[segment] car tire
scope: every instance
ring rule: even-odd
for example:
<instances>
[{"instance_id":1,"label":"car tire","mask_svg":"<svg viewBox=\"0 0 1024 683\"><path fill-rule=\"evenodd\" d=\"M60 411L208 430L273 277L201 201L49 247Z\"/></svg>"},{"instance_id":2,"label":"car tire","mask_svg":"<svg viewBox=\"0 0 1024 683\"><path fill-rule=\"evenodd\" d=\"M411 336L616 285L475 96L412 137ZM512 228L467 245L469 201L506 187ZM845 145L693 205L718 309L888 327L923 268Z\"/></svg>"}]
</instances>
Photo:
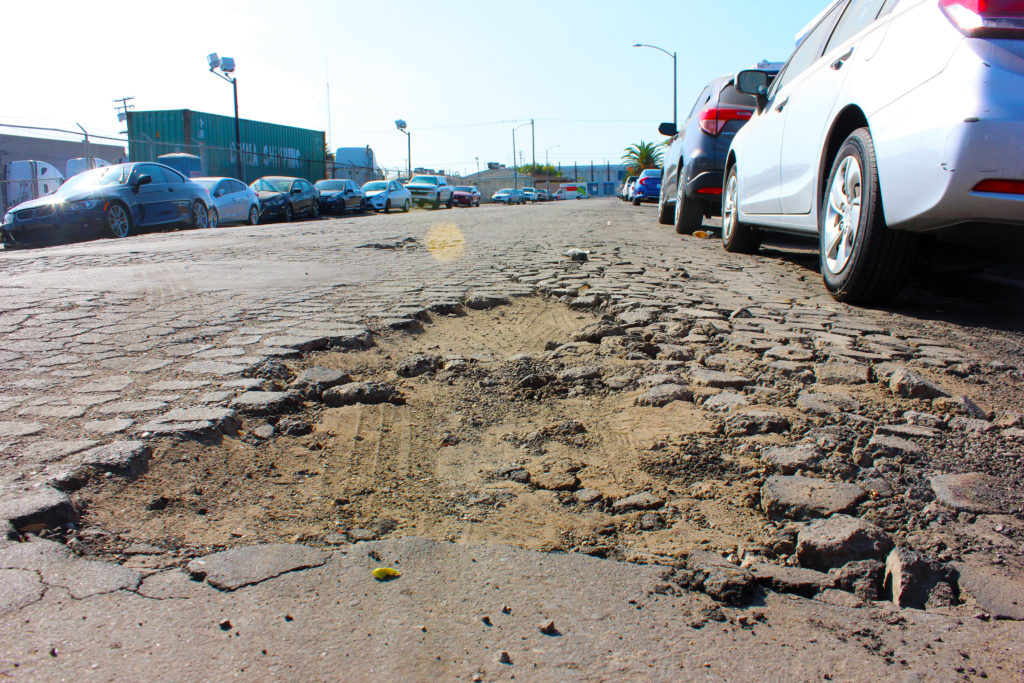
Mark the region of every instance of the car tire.
<instances>
[{"instance_id":1,"label":"car tire","mask_svg":"<svg viewBox=\"0 0 1024 683\"><path fill-rule=\"evenodd\" d=\"M113 202L107 207L104 217L104 221L108 234L114 238L124 238L131 234L133 226L130 213L126 206L118 202Z\"/></svg>"},{"instance_id":2,"label":"car tire","mask_svg":"<svg viewBox=\"0 0 1024 683\"><path fill-rule=\"evenodd\" d=\"M663 192L659 194L659 202L658 223L664 225L672 225L674 222L674 211L670 210L670 208L664 197Z\"/></svg>"},{"instance_id":3,"label":"car tire","mask_svg":"<svg viewBox=\"0 0 1024 683\"><path fill-rule=\"evenodd\" d=\"M215 229L219 227L219 213L216 208L211 207L208 212L207 226L206 227L210 229Z\"/></svg>"},{"instance_id":4,"label":"car tire","mask_svg":"<svg viewBox=\"0 0 1024 683\"><path fill-rule=\"evenodd\" d=\"M886 225L872 137L868 128L860 128L851 133L840 148L830 171L821 200L818 219L819 245L819 263L825 286L836 300L852 304L883 304L893 299L903 288L910 276L919 244L919 238L911 233L892 230Z\"/></svg>"},{"instance_id":5,"label":"car tire","mask_svg":"<svg viewBox=\"0 0 1024 683\"><path fill-rule=\"evenodd\" d=\"M192 203L190 213L190 227L197 229L202 229L207 227L209 219L208 210L202 201L197 200Z\"/></svg>"},{"instance_id":6,"label":"car tire","mask_svg":"<svg viewBox=\"0 0 1024 683\"><path fill-rule=\"evenodd\" d=\"M259 210L257 206L252 206L249 211L248 218L248 225L255 226L259 224L260 214Z\"/></svg>"},{"instance_id":7,"label":"car tire","mask_svg":"<svg viewBox=\"0 0 1024 683\"><path fill-rule=\"evenodd\" d=\"M438 209L440 208L441 202L440 197L440 193L438 193L435 198L433 202L433 209L437 210Z\"/></svg>"},{"instance_id":8,"label":"car tire","mask_svg":"<svg viewBox=\"0 0 1024 683\"><path fill-rule=\"evenodd\" d=\"M403 213L407 213L409 212L411 208L411 204L410 200L406 199L404 203L402 209Z\"/></svg>"},{"instance_id":9,"label":"car tire","mask_svg":"<svg viewBox=\"0 0 1024 683\"><path fill-rule=\"evenodd\" d=\"M389 214L391 209L391 204L390 199L387 199L385 204L384 211L385 214Z\"/></svg>"},{"instance_id":10,"label":"car tire","mask_svg":"<svg viewBox=\"0 0 1024 683\"><path fill-rule=\"evenodd\" d=\"M358 211L361 214L365 214L367 211L367 203L365 199L365 198L360 200Z\"/></svg>"},{"instance_id":11,"label":"car tire","mask_svg":"<svg viewBox=\"0 0 1024 683\"><path fill-rule=\"evenodd\" d=\"M294 217L294 213L291 203L285 205L283 216L283 221L289 223L293 221Z\"/></svg>"},{"instance_id":12,"label":"car tire","mask_svg":"<svg viewBox=\"0 0 1024 683\"><path fill-rule=\"evenodd\" d=\"M320 218L320 205L318 201L314 200L311 205L310 213L313 218ZM344 212L344 208L342 208L342 213Z\"/></svg>"},{"instance_id":13,"label":"car tire","mask_svg":"<svg viewBox=\"0 0 1024 683\"><path fill-rule=\"evenodd\" d=\"M448 198L446 205L446 208L451 209L453 208L454 204L454 199L453 195Z\"/></svg>"},{"instance_id":14,"label":"car tire","mask_svg":"<svg viewBox=\"0 0 1024 683\"><path fill-rule=\"evenodd\" d=\"M723 193L722 218L723 225L721 238L724 249L732 253L755 253L759 248L764 236L762 231L740 222L737 202L738 194L738 176L735 165L729 169L726 182L726 187Z\"/></svg>"},{"instance_id":15,"label":"car tire","mask_svg":"<svg viewBox=\"0 0 1024 683\"><path fill-rule=\"evenodd\" d=\"M687 198L682 183L678 184L674 221L676 234L691 234L702 227L704 215L704 206L703 202Z\"/></svg>"},{"instance_id":16,"label":"car tire","mask_svg":"<svg viewBox=\"0 0 1024 683\"><path fill-rule=\"evenodd\" d=\"M640 206L641 204L641 197L639 196L634 196L633 201L633 206Z\"/></svg>"}]
</instances>

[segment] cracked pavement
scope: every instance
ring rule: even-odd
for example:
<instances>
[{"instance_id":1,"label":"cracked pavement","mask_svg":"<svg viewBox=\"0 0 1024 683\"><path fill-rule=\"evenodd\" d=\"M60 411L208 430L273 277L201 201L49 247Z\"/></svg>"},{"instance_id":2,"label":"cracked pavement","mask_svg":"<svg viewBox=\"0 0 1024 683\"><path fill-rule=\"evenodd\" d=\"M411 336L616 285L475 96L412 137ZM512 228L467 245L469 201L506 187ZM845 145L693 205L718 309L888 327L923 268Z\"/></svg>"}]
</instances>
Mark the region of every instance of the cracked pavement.
<instances>
[{"instance_id":1,"label":"cracked pavement","mask_svg":"<svg viewBox=\"0 0 1024 683\"><path fill-rule=\"evenodd\" d=\"M159 234L5 254L0 257L0 516L19 530L0 542L0 673L31 678L177 675L324 676L345 666L352 676L525 678L809 678L825 674L853 680L916 674L923 679L1022 677L1019 622L986 620L1016 613L998 597L1018 594L1024 576L1021 471L1024 419L1019 414L1023 363L1019 283L980 275L924 280L890 310L853 309L829 299L813 269L817 259L804 243L782 240L751 257L728 255L716 241L677 236L655 222L651 207L634 208L613 200L343 218L297 224ZM772 567L806 571L833 567L817 555L793 567L797 552L763 548L770 589L762 603L720 608L708 597L719 558L649 556L639 563L392 537L328 552L281 543L276 552L237 550L217 581L193 565L204 557L179 557L181 567L132 567L80 557L58 541L79 522L78 496L97 478L145 476L152 449L162 439L217 439L251 417L238 398L265 387L258 369L268 360L295 362L313 352L362 348L390 334L417 333L446 310L496 307L527 296L542 296L580 312L609 315L644 346L601 345L641 368L623 387L642 393L635 382L676 372L675 380L650 379L651 405L693 401L714 423L720 442L740 442L766 471L729 494L808 535L806 520L851 512L960 574L958 606L910 611L880 600L852 601L853 588L814 586L813 599L794 596L799 580ZM388 584L368 583L369 552L400 559L418 570ZM522 647L479 622L482 609L495 621L503 600L514 607L509 623ZM570 625L557 640L532 633L542 617ZM692 500L719 495L696 482L687 491ZM807 494L807 473L828 495ZM565 256L570 248L589 251L585 262ZM781 441L761 443L758 434L779 432ZM186 657L210 668L180 669ZM333 621L317 611L317 605L338 610ZM146 597L174 598L174 610ZM934 476L975 476L933 484ZM151 647L163 624L170 637ZM501 647L514 664L497 663ZM345 625L369 618L366 630Z\"/></svg>"}]
</instances>

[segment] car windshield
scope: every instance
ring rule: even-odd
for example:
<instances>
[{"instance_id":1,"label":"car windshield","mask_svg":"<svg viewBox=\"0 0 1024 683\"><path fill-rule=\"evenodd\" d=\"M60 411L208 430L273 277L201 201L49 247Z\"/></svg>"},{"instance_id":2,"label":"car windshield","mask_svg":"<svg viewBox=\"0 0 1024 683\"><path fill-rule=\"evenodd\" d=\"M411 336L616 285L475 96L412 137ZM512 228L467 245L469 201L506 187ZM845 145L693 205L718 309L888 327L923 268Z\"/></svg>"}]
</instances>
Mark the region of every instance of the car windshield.
<instances>
[{"instance_id":1,"label":"car windshield","mask_svg":"<svg viewBox=\"0 0 1024 683\"><path fill-rule=\"evenodd\" d=\"M365 184L363 186L364 191L383 191L387 189L387 181L373 181Z\"/></svg>"},{"instance_id":2,"label":"car windshield","mask_svg":"<svg viewBox=\"0 0 1024 683\"><path fill-rule=\"evenodd\" d=\"M344 181L334 180L323 180L316 182L314 186L319 190L336 191L342 191L346 189L346 184Z\"/></svg>"},{"instance_id":3,"label":"car windshield","mask_svg":"<svg viewBox=\"0 0 1024 683\"><path fill-rule=\"evenodd\" d=\"M514 190L510 188L506 188L508 189L503 189L499 190L499 193L503 193L508 194L514 192Z\"/></svg>"},{"instance_id":4,"label":"car windshield","mask_svg":"<svg viewBox=\"0 0 1024 683\"><path fill-rule=\"evenodd\" d=\"M409 184L430 184L434 185L438 184L437 178L432 176L417 176L412 178Z\"/></svg>"},{"instance_id":5,"label":"car windshield","mask_svg":"<svg viewBox=\"0 0 1024 683\"><path fill-rule=\"evenodd\" d=\"M471 187L467 186L455 186L454 191L470 193L471 193L475 190Z\"/></svg>"},{"instance_id":6,"label":"car windshield","mask_svg":"<svg viewBox=\"0 0 1024 683\"><path fill-rule=\"evenodd\" d=\"M650 178L661 178L661 169L648 169L642 173L641 177Z\"/></svg>"},{"instance_id":7,"label":"car windshield","mask_svg":"<svg viewBox=\"0 0 1024 683\"><path fill-rule=\"evenodd\" d=\"M58 197L64 197L99 187L117 185L127 182L130 166L118 165L95 169L78 174L67 180L54 194Z\"/></svg>"},{"instance_id":8,"label":"car windshield","mask_svg":"<svg viewBox=\"0 0 1024 683\"><path fill-rule=\"evenodd\" d=\"M269 177L258 179L251 184L252 188L257 191L280 192L285 193L289 191L292 181L290 178L278 178Z\"/></svg>"}]
</instances>

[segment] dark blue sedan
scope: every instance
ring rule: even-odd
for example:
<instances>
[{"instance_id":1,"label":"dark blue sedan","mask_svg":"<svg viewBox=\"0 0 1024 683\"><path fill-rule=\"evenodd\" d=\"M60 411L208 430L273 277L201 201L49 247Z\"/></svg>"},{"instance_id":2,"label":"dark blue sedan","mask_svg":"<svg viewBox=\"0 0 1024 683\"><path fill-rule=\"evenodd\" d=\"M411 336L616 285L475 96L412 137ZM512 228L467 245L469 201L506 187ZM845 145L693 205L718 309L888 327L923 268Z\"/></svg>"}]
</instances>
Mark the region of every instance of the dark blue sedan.
<instances>
[{"instance_id":1,"label":"dark blue sedan","mask_svg":"<svg viewBox=\"0 0 1024 683\"><path fill-rule=\"evenodd\" d=\"M61 242L96 236L125 237L144 228L175 224L204 229L208 223L208 208L211 201L207 190L169 167L160 164L140 162L103 167L83 172L68 179L55 193L14 206L3 216L2 235L4 247Z\"/></svg>"}]
</instances>

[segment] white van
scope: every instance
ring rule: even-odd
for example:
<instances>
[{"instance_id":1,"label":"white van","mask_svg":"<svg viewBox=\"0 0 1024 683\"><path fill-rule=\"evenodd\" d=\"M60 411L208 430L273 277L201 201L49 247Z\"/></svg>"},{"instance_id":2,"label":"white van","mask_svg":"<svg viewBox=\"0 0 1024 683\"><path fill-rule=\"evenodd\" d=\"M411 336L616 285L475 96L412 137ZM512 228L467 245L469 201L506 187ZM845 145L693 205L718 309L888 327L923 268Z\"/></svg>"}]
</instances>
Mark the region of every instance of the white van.
<instances>
[{"instance_id":1,"label":"white van","mask_svg":"<svg viewBox=\"0 0 1024 683\"><path fill-rule=\"evenodd\" d=\"M30 160L20 160L8 163L4 169L4 174L0 182L0 196L4 210L12 206L55 192L64 181L64 176L52 165L45 162Z\"/></svg>"}]
</instances>

